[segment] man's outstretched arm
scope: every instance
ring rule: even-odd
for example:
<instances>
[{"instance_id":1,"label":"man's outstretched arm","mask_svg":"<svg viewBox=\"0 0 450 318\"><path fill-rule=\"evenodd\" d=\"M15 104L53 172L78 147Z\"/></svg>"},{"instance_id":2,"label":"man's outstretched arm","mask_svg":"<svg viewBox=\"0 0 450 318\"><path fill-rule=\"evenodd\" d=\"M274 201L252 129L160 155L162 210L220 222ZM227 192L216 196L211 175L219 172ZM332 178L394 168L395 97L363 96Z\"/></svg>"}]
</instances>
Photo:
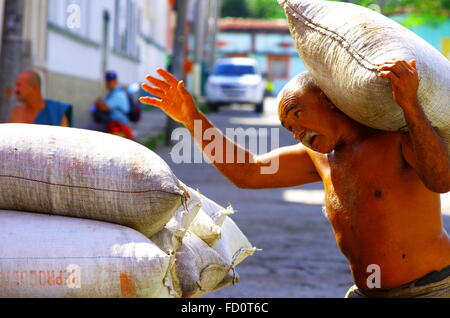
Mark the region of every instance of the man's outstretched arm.
<instances>
[{"instance_id":1,"label":"man's outstretched arm","mask_svg":"<svg viewBox=\"0 0 450 318\"><path fill-rule=\"evenodd\" d=\"M140 99L142 103L158 107L173 119L183 124L194 138L197 144L216 168L220 172L238 187L255 189L262 188L273 188L293 186L320 181L319 177L306 149L302 145L297 145L278 149L268 154L258 156L241 147L222 134L206 117L197 107L192 97L185 88L182 81L178 81L173 75L162 69L157 69L158 74L162 76L164 81L148 75L147 79L153 86L143 84L143 89L158 98L144 97ZM208 134L215 137L209 138L203 138ZM214 145L222 145L222 147L211 147ZM263 173L265 167L268 173ZM194 131L201 127L201 131ZM279 166L273 167L274 163Z\"/></svg>"},{"instance_id":2,"label":"man's outstretched arm","mask_svg":"<svg viewBox=\"0 0 450 318\"><path fill-rule=\"evenodd\" d=\"M408 127L411 143L407 142L403 144L403 152L406 159L416 171L425 185L431 190L438 193L445 193L450 191L450 158L447 145L437 130L433 128L418 100L417 93L419 85L419 81L415 59L409 62L397 60L391 60L383 64L379 69L380 73L380 77L388 78L392 83L393 95L394 99L403 110Z\"/></svg>"}]
</instances>

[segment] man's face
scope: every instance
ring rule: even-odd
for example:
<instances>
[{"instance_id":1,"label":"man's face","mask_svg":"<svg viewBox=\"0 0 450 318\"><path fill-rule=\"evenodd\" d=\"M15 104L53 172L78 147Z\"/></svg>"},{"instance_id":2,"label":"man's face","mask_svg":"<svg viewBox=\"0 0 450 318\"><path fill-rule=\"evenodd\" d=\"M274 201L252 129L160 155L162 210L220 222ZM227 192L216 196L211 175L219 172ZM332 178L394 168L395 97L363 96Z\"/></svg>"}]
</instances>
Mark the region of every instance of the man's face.
<instances>
[{"instance_id":1,"label":"man's face","mask_svg":"<svg viewBox=\"0 0 450 318\"><path fill-rule=\"evenodd\" d=\"M21 102L26 102L33 93L37 88L35 85L30 84L30 83L26 75L27 74L19 74L16 79L16 85L15 92L17 100Z\"/></svg>"},{"instance_id":2,"label":"man's face","mask_svg":"<svg viewBox=\"0 0 450 318\"><path fill-rule=\"evenodd\" d=\"M106 80L105 83L105 85L108 91L111 91L117 86L118 82L117 80Z\"/></svg>"},{"instance_id":3,"label":"man's face","mask_svg":"<svg viewBox=\"0 0 450 318\"><path fill-rule=\"evenodd\" d=\"M288 92L284 94L280 101L281 112L280 113L280 119L283 126L294 134L294 138L302 142L302 144L316 152L324 153L328 153L332 152L336 145L338 140L336 134L336 119L337 113L334 109L334 105L328 101L324 94L319 91L307 90Z\"/></svg>"}]
</instances>

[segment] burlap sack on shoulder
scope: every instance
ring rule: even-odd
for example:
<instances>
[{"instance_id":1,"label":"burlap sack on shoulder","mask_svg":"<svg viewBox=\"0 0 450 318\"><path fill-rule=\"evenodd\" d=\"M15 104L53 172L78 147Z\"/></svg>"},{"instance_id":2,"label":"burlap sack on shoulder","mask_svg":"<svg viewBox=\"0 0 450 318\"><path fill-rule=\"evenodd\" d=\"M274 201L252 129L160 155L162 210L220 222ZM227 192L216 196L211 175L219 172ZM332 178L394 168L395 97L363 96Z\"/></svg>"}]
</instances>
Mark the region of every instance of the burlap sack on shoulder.
<instances>
[{"instance_id":1,"label":"burlap sack on shoulder","mask_svg":"<svg viewBox=\"0 0 450 318\"><path fill-rule=\"evenodd\" d=\"M433 126L438 128L446 141L450 146L450 62L439 52L419 36L390 19L374 11L353 4L318 0L278 0L286 13L292 37L303 62L317 83L334 104L354 120L371 127L388 131L398 131L406 128L406 122L401 109L393 100L390 81L377 77L377 65L393 58L407 60L416 59L420 79L419 100Z\"/></svg>"},{"instance_id":2,"label":"burlap sack on shoulder","mask_svg":"<svg viewBox=\"0 0 450 318\"><path fill-rule=\"evenodd\" d=\"M180 187L176 177L166 163L157 155L145 147L130 140L104 133L72 128L19 124L1 124L0 129L0 205L1 209L29 211L99 220L125 225L139 231L148 237L160 231L181 206L185 193Z\"/></svg>"}]
</instances>

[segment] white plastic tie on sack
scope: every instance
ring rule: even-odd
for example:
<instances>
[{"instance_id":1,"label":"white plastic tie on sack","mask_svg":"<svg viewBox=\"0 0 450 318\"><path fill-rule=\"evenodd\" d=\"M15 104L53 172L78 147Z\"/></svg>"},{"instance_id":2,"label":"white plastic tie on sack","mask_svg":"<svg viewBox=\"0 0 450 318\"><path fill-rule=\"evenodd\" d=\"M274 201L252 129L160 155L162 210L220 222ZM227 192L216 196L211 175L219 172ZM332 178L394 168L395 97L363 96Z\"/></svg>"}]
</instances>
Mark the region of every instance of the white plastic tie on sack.
<instances>
[{"instance_id":1,"label":"white plastic tie on sack","mask_svg":"<svg viewBox=\"0 0 450 318\"><path fill-rule=\"evenodd\" d=\"M251 256L256 252L261 251L263 250L255 247L251 247L253 248L242 248L237 251L236 252L233 256L232 259L232 263L233 267L234 267L240 263L245 259L250 256Z\"/></svg>"}]
</instances>

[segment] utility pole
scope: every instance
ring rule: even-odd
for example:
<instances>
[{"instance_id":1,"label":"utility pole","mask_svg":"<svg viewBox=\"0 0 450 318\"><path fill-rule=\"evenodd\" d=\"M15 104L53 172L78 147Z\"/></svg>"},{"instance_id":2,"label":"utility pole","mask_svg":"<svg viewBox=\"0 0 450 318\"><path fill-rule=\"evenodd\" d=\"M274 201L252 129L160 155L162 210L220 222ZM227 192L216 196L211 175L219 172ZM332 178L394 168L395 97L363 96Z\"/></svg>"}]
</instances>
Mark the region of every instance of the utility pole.
<instances>
[{"instance_id":1,"label":"utility pole","mask_svg":"<svg viewBox=\"0 0 450 318\"><path fill-rule=\"evenodd\" d=\"M177 16L176 17L175 35L174 40L172 60L171 59L172 68L172 72L175 77L179 80L185 80L185 73L184 69L185 65L185 52L186 34L185 29L187 18L187 14L188 4L189 0L176 0L175 8ZM172 132L175 127L175 122L168 116L166 126L166 140L165 144L168 146L171 145L171 136Z\"/></svg>"},{"instance_id":2,"label":"utility pole","mask_svg":"<svg viewBox=\"0 0 450 318\"><path fill-rule=\"evenodd\" d=\"M6 122L10 112L16 77L21 70L23 56L25 55L22 36L23 32L24 0L5 0L5 12L2 36L2 50L0 56L0 122Z\"/></svg>"},{"instance_id":3,"label":"utility pole","mask_svg":"<svg viewBox=\"0 0 450 318\"><path fill-rule=\"evenodd\" d=\"M208 21L205 18L206 4L206 0L196 0L195 15L195 37L194 60L194 95L198 97L202 95L202 62L204 54L205 40L205 34L206 36L205 28Z\"/></svg>"},{"instance_id":4,"label":"utility pole","mask_svg":"<svg viewBox=\"0 0 450 318\"><path fill-rule=\"evenodd\" d=\"M103 30L102 51L102 56L101 73L102 79L108 67L109 45L109 33L110 15L108 11L104 9L103 14Z\"/></svg>"},{"instance_id":5,"label":"utility pole","mask_svg":"<svg viewBox=\"0 0 450 318\"><path fill-rule=\"evenodd\" d=\"M4 0L0 0L0 37L2 36L3 30L3 25L4 5ZM0 40L0 54L1 56L2 39L1 37Z\"/></svg>"},{"instance_id":6,"label":"utility pole","mask_svg":"<svg viewBox=\"0 0 450 318\"><path fill-rule=\"evenodd\" d=\"M209 3L208 31L208 62L207 60L208 65L208 69L211 70L215 64L217 48L216 45L217 35L219 32L218 20L220 19L221 0L210 0Z\"/></svg>"}]
</instances>

